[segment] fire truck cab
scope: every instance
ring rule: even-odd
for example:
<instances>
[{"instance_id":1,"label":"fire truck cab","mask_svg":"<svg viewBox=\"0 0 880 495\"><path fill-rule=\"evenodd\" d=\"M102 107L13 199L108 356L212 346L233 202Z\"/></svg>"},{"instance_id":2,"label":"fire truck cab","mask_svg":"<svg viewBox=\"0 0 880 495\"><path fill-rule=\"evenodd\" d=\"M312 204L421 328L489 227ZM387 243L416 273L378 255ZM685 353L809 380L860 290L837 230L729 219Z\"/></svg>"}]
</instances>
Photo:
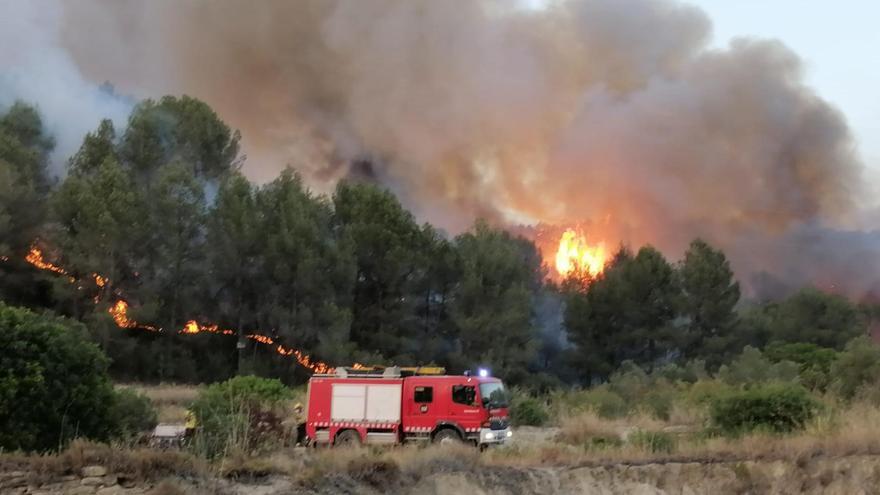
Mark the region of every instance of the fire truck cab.
<instances>
[{"instance_id":1,"label":"fire truck cab","mask_svg":"<svg viewBox=\"0 0 880 495\"><path fill-rule=\"evenodd\" d=\"M505 443L512 435L508 417L509 400L502 381L488 376L448 376L442 368L392 368L357 370L338 368L334 374L316 375L309 380L306 437L315 445L388 444L415 441L431 441L441 443L460 441L473 443L482 446Z\"/></svg>"}]
</instances>

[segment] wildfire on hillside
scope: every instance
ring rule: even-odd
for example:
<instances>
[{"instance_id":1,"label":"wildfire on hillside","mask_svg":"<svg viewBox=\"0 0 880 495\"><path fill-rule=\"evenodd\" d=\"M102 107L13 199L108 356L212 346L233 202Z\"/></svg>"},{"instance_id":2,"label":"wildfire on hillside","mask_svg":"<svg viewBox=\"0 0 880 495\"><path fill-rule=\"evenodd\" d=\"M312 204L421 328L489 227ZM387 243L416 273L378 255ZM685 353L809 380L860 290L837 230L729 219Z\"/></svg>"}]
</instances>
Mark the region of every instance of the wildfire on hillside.
<instances>
[{"instance_id":1,"label":"wildfire on hillside","mask_svg":"<svg viewBox=\"0 0 880 495\"><path fill-rule=\"evenodd\" d=\"M586 273L593 277L601 273L608 261L608 254L603 241L593 244L588 243L585 235L577 232L573 229L566 229L559 241L559 246L554 259L557 272L564 278L574 272Z\"/></svg>"},{"instance_id":2,"label":"wildfire on hillside","mask_svg":"<svg viewBox=\"0 0 880 495\"><path fill-rule=\"evenodd\" d=\"M335 369L326 363L312 359L311 356L297 349L289 348L275 342L273 338L261 334L253 333L245 336L249 339L272 348L277 354L295 358L299 364L317 374L332 373ZM117 327L127 329L133 329L154 332L164 332L162 328L138 322L129 316L129 303L120 297L107 309ZM33 245L24 260L39 269L49 271L67 277L72 284L77 280L72 276L65 269L46 260L41 249ZM214 323L201 324L194 320L188 320L176 334L189 334L208 333L226 335L234 335L238 333L234 330L221 328ZM97 274L90 275L97 286L102 289L111 282L104 276ZM364 366L359 363L354 363L353 368L358 369ZM100 302L100 298L96 295L94 303Z\"/></svg>"},{"instance_id":3,"label":"wildfire on hillside","mask_svg":"<svg viewBox=\"0 0 880 495\"><path fill-rule=\"evenodd\" d=\"M534 241L548 270L548 277L553 280L560 281L570 276L580 274L590 277L596 277L604 270L611 258L611 253L608 249L606 239L602 234L602 229L584 224L564 226L557 226L541 224L535 227L526 230L521 233Z\"/></svg>"}]
</instances>

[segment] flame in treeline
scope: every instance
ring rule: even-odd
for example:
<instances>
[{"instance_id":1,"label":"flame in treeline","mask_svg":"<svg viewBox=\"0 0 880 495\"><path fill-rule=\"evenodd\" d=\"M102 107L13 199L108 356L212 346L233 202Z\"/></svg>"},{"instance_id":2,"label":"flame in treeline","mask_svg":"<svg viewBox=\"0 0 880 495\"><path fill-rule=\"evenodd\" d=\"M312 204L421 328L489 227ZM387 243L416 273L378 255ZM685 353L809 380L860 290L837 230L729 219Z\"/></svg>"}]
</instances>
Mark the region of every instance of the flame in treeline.
<instances>
[{"instance_id":1,"label":"flame in treeline","mask_svg":"<svg viewBox=\"0 0 880 495\"><path fill-rule=\"evenodd\" d=\"M587 242L585 235L568 228L561 236L555 258L555 268L560 275L565 277L574 272L588 273L592 278L602 272L608 261L608 254L603 241L592 245Z\"/></svg>"},{"instance_id":2,"label":"flame in treeline","mask_svg":"<svg viewBox=\"0 0 880 495\"><path fill-rule=\"evenodd\" d=\"M296 359L299 364L317 374L332 373L335 369L324 362L313 360L310 356L297 349L289 348L277 343L269 336L254 333L245 336L249 339L272 348L275 352L283 356L291 356ZM117 299L108 310L118 328L143 330L153 332L164 332L162 328L140 323L132 319L128 314L129 304L123 299ZM42 270L46 270L61 275L66 276L71 283L75 283L76 279L69 274L65 269L46 260L41 249L33 245L24 259L30 264ZM223 329L215 324L201 324L194 320L188 320L177 333L182 334L188 334L209 333L227 335L236 335L236 331L229 329ZM93 272L91 276L98 288L104 288L110 281L105 277ZM364 366L359 363L354 363L353 368L358 369ZM95 303L99 303L99 297L95 296Z\"/></svg>"}]
</instances>

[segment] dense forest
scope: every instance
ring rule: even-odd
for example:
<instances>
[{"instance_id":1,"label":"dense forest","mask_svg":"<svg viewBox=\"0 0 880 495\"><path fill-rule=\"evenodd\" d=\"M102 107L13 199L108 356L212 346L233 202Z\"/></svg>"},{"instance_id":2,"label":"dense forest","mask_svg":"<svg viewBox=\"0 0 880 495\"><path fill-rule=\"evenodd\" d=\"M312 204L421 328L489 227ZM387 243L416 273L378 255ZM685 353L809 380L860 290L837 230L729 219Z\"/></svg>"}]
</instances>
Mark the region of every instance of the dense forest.
<instances>
[{"instance_id":1,"label":"dense forest","mask_svg":"<svg viewBox=\"0 0 880 495\"><path fill-rule=\"evenodd\" d=\"M314 362L418 365L438 363L456 372L485 365L509 382L538 388L603 382L626 361L648 370L674 363L699 363L714 370L750 346L769 350L787 343L804 343L812 349L843 349L847 342L866 333L873 308L807 287L779 302L745 302L724 253L697 238L678 261L670 261L651 246L620 248L602 273L594 277L577 273L561 283L550 282L534 243L480 220L469 231L453 237L417 220L388 189L366 182L342 181L330 195L315 194L291 167L267 184L256 185L243 176L239 137L204 102L188 97L169 97L138 103L123 130L106 120L86 136L59 180L48 172L53 140L34 107L20 102L0 112L0 301L79 319L111 360L111 372L118 380L212 382L243 372L278 377L291 384L303 381L311 371L289 354L295 349Z\"/></svg>"}]
</instances>

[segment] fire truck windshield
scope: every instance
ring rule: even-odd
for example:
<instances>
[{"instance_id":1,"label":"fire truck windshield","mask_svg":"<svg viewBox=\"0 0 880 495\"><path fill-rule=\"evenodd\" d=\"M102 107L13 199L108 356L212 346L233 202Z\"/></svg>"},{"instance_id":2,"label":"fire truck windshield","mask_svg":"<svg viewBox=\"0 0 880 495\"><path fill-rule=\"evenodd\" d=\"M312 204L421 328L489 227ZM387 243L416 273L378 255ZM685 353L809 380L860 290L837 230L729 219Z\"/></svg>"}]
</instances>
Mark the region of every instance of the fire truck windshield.
<instances>
[{"instance_id":1,"label":"fire truck windshield","mask_svg":"<svg viewBox=\"0 0 880 495\"><path fill-rule=\"evenodd\" d=\"M504 408L509 407L509 401L507 392L501 382L488 382L480 384L480 392L484 407L491 408Z\"/></svg>"}]
</instances>

